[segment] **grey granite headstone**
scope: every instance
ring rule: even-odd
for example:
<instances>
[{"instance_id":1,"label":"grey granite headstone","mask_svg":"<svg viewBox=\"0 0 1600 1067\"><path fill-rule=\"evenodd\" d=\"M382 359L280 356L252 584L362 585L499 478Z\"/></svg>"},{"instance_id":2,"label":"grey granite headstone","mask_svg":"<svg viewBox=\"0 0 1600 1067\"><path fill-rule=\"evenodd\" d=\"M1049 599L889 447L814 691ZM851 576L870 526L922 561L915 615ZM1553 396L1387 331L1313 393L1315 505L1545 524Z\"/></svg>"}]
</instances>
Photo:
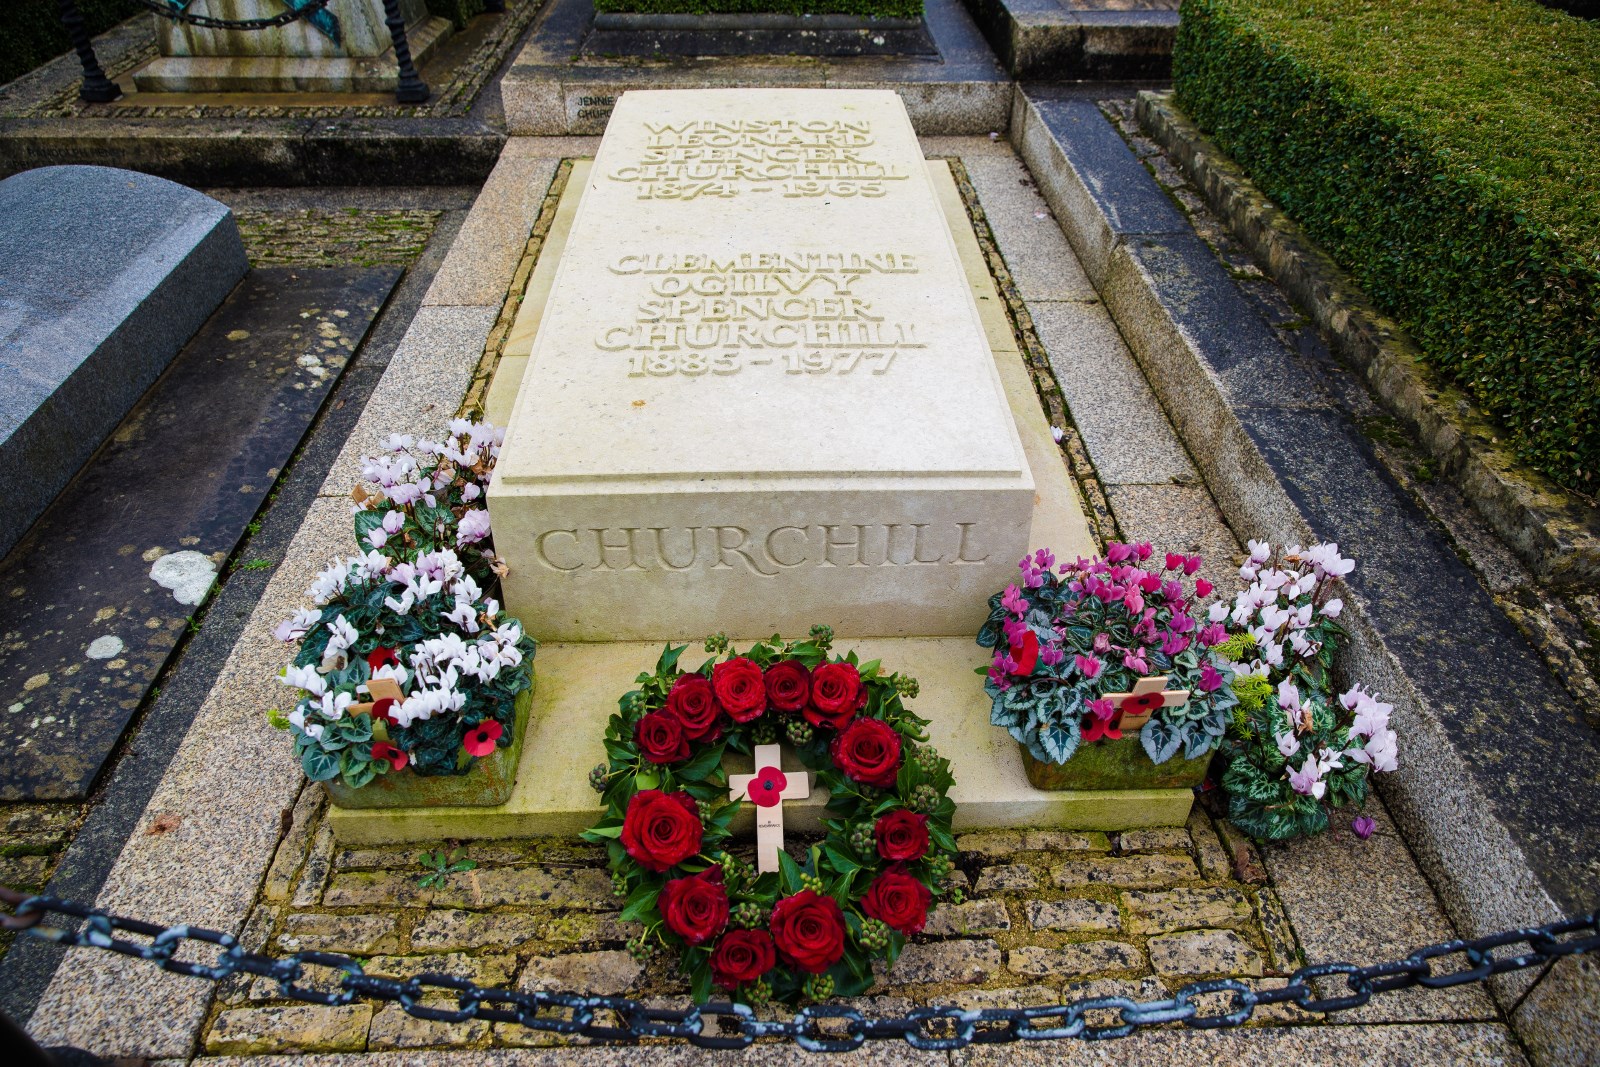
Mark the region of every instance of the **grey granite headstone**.
<instances>
[{"instance_id":1,"label":"grey granite headstone","mask_svg":"<svg viewBox=\"0 0 1600 1067\"><path fill-rule=\"evenodd\" d=\"M10 549L245 274L248 264L235 221L226 205L172 182L132 171L90 166L59 166L31 170L0 181L0 501L0 555ZM196 417L226 417L226 413L196 413Z\"/></svg>"}]
</instances>

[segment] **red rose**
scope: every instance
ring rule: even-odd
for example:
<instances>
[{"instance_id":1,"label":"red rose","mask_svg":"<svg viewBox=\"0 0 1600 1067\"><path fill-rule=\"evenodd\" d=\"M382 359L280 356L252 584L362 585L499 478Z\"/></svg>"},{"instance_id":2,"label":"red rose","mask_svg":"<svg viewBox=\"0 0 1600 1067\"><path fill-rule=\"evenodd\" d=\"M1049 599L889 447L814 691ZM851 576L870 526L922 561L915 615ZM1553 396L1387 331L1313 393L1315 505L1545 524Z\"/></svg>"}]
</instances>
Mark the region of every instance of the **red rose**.
<instances>
[{"instance_id":1,"label":"red rose","mask_svg":"<svg viewBox=\"0 0 1600 1067\"><path fill-rule=\"evenodd\" d=\"M1010 646L1009 653L1011 658L1017 665L1014 673L1019 676L1031 676L1036 668L1040 648L1038 636L1030 629L1024 633L1021 641Z\"/></svg>"},{"instance_id":2,"label":"red rose","mask_svg":"<svg viewBox=\"0 0 1600 1067\"><path fill-rule=\"evenodd\" d=\"M818 894L811 890L804 890L778 901L773 910L770 920L772 938L785 961L800 970L819 975L842 958L844 952L845 924L841 909L833 898Z\"/></svg>"},{"instance_id":3,"label":"red rose","mask_svg":"<svg viewBox=\"0 0 1600 1067\"><path fill-rule=\"evenodd\" d=\"M697 672L680 675L667 697L665 708L675 714L682 724L685 735L691 741L714 740L720 731L718 720L719 712L710 681Z\"/></svg>"},{"instance_id":4,"label":"red rose","mask_svg":"<svg viewBox=\"0 0 1600 1067\"><path fill-rule=\"evenodd\" d=\"M861 900L861 906L864 913L905 934L920 933L924 928L931 899L931 892L922 882L896 865L886 870L875 879Z\"/></svg>"},{"instance_id":5,"label":"red rose","mask_svg":"<svg viewBox=\"0 0 1600 1067\"><path fill-rule=\"evenodd\" d=\"M845 725L866 702L867 694L856 665L846 662L823 664L812 673L811 706L806 708L805 717L814 726L830 726L842 730Z\"/></svg>"},{"instance_id":6,"label":"red rose","mask_svg":"<svg viewBox=\"0 0 1600 1067\"><path fill-rule=\"evenodd\" d=\"M887 813L876 821L875 834L879 856L892 861L913 861L921 858L927 853L929 844L928 819L926 815L901 809Z\"/></svg>"},{"instance_id":7,"label":"red rose","mask_svg":"<svg viewBox=\"0 0 1600 1067\"><path fill-rule=\"evenodd\" d=\"M703 830L694 799L682 790L668 794L655 790L642 790L631 799L624 817L621 840L629 855L647 869L661 873L699 852Z\"/></svg>"},{"instance_id":8,"label":"red rose","mask_svg":"<svg viewBox=\"0 0 1600 1067\"><path fill-rule=\"evenodd\" d=\"M772 969L777 962L772 937L764 930L735 929L723 936L713 949L710 960L714 981L723 988L730 990L741 984L755 981Z\"/></svg>"},{"instance_id":9,"label":"red rose","mask_svg":"<svg viewBox=\"0 0 1600 1067\"><path fill-rule=\"evenodd\" d=\"M804 664L796 660L787 660L770 667L765 673L765 687L769 703L780 711L791 712L802 710L809 698L811 687L811 674Z\"/></svg>"},{"instance_id":10,"label":"red rose","mask_svg":"<svg viewBox=\"0 0 1600 1067\"><path fill-rule=\"evenodd\" d=\"M746 723L760 716L766 709L767 695L762 672L759 666L746 657L736 657L714 665L711 682L717 701L735 722Z\"/></svg>"},{"instance_id":11,"label":"red rose","mask_svg":"<svg viewBox=\"0 0 1600 1067\"><path fill-rule=\"evenodd\" d=\"M879 719L859 718L852 722L834 738L831 748L833 761L847 777L859 783L880 788L888 788L894 784L901 760L901 744L899 733Z\"/></svg>"},{"instance_id":12,"label":"red rose","mask_svg":"<svg viewBox=\"0 0 1600 1067\"><path fill-rule=\"evenodd\" d=\"M662 709L652 712L642 717L636 725L635 738L642 753L651 763L666 764L686 759L689 754L689 745L680 720L670 711Z\"/></svg>"},{"instance_id":13,"label":"red rose","mask_svg":"<svg viewBox=\"0 0 1600 1067\"><path fill-rule=\"evenodd\" d=\"M666 927L692 945L700 944L718 935L726 927L729 916L729 901L722 883L723 871L719 865L701 873L668 881L660 893L658 906Z\"/></svg>"}]
</instances>

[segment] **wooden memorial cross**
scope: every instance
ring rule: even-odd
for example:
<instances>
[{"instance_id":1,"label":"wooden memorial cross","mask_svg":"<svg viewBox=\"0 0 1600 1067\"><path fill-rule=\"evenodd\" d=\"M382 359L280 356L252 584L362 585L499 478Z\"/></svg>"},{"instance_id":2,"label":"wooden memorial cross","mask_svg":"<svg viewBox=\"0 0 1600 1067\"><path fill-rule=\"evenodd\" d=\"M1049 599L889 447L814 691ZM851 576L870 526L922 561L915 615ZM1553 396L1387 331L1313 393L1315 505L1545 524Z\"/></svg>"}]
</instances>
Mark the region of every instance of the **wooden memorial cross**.
<instances>
[{"instance_id":1,"label":"wooden memorial cross","mask_svg":"<svg viewBox=\"0 0 1600 1067\"><path fill-rule=\"evenodd\" d=\"M367 702L352 704L347 710L352 714L374 714L376 718L388 719L387 708L378 709L379 705L387 701L398 703L404 700L404 695L398 683L392 677L371 678L366 684L371 699Z\"/></svg>"},{"instance_id":2,"label":"wooden memorial cross","mask_svg":"<svg viewBox=\"0 0 1600 1067\"><path fill-rule=\"evenodd\" d=\"M778 856L783 844L782 801L803 799L809 796L810 786L809 777L804 771L788 777L780 768L780 745L767 744L754 747L755 774L733 775L729 778L731 799L748 800L756 806L757 852L757 870L761 873L778 872Z\"/></svg>"},{"instance_id":3,"label":"wooden memorial cross","mask_svg":"<svg viewBox=\"0 0 1600 1067\"><path fill-rule=\"evenodd\" d=\"M1122 730L1137 730L1147 723L1155 711L1163 707L1181 707L1189 702L1191 690L1166 690L1168 676L1147 676L1141 678L1133 687L1131 692L1107 694L1119 713L1117 719L1113 724L1114 728Z\"/></svg>"}]
</instances>

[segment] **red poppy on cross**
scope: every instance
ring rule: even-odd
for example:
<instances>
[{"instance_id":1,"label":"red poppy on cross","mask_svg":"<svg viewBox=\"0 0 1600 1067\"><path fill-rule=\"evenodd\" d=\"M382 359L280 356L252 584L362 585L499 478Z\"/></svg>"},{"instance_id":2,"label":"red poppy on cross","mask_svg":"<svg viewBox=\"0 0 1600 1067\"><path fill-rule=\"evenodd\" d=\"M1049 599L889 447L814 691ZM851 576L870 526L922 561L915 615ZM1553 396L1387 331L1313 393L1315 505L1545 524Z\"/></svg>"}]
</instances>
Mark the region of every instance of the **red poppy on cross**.
<instances>
[{"instance_id":1,"label":"red poppy on cross","mask_svg":"<svg viewBox=\"0 0 1600 1067\"><path fill-rule=\"evenodd\" d=\"M1189 702L1191 690L1166 690L1168 676L1147 676L1141 678L1133 687L1131 692L1106 694L1118 711L1114 728L1121 730L1137 730L1147 723L1155 711L1163 707L1181 707Z\"/></svg>"},{"instance_id":2,"label":"red poppy on cross","mask_svg":"<svg viewBox=\"0 0 1600 1067\"><path fill-rule=\"evenodd\" d=\"M778 872L778 857L783 841L782 801L803 799L809 796L810 787L809 776L803 772L788 776L780 768L780 746L775 744L754 746L755 774L733 775L729 778L731 800L750 800L756 806L757 852L757 869L759 873Z\"/></svg>"},{"instance_id":3,"label":"red poppy on cross","mask_svg":"<svg viewBox=\"0 0 1600 1067\"><path fill-rule=\"evenodd\" d=\"M392 677L372 678L366 685L371 698L369 702L352 704L348 709L351 714L371 714L374 719L380 719L391 723L395 721L390 713L390 709L396 703L404 700L404 695L399 685Z\"/></svg>"}]
</instances>

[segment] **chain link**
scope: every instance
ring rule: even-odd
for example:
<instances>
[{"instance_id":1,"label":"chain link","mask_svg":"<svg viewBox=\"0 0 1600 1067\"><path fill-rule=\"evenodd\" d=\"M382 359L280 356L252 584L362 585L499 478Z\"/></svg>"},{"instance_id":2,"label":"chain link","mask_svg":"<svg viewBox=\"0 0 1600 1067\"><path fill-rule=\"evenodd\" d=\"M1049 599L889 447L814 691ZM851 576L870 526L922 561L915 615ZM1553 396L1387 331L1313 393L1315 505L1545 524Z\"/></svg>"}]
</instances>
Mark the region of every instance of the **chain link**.
<instances>
[{"instance_id":1,"label":"chain link","mask_svg":"<svg viewBox=\"0 0 1600 1067\"><path fill-rule=\"evenodd\" d=\"M272 17L248 19L227 19L192 13L184 9L173 6L163 0L135 0L141 5L159 16L181 23L211 29L259 30L280 27L309 16L326 8L333 0L311 0L306 6L299 8L290 7L284 12Z\"/></svg>"},{"instance_id":2,"label":"chain link","mask_svg":"<svg viewBox=\"0 0 1600 1067\"><path fill-rule=\"evenodd\" d=\"M867 1015L847 1005L814 1004L801 1008L790 1021L758 1019L746 1005L719 1001L677 1009L653 1007L629 998L481 987L468 980L430 972L405 980L366 974L359 961L336 953L303 952L280 958L245 952L232 935L186 925L167 927L113 915L63 899L25 894L0 886L0 901L15 907L14 915L0 916L0 926L67 946L97 948L150 961L165 970L215 981L241 974L274 980L284 997L315 1004L344 1006L361 998L394 1002L419 1019L449 1023L477 1020L517 1024L532 1030L604 1041L628 1041L644 1038L683 1040L699 1048L738 1050L764 1039L787 1039L812 1052L848 1052L872 1040L899 1039L920 1050L951 1050L979 1044L1062 1039L1103 1040L1124 1037L1140 1028L1176 1023L1195 1029L1235 1028L1249 1021L1259 1006L1291 1002L1307 1012L1325 1014L1366 1005L1374 994L1415 987L1442 988L1485 980L1492 975L1539 966L1564 956L1600 950L1600 912L1469 940L1455 940L1422 948L1401 959L1362 967L1341 961L1301 967L1279 988L1258 989L1233 978L1189 983L1167 999L1140 1002L1127 997L1095 997L1046 1006L970 1010L947 1006L918 1007L900 1017ZM176 958L190 941L218 949L215 963ZM76 931L41 925L50 912L84 920ZM1195 1000L1225 994L1229 1002L1208 1013ZM1116 1024L1089 1025L1090 1012L1115 1013ZM1320 980L1340 986L1324 996L1314 986ZM147 938L144 943L117 936L120 932ZM1519 946L1515 955L1497 955L1497 950Z\"/></svg>"}]
</instances>

